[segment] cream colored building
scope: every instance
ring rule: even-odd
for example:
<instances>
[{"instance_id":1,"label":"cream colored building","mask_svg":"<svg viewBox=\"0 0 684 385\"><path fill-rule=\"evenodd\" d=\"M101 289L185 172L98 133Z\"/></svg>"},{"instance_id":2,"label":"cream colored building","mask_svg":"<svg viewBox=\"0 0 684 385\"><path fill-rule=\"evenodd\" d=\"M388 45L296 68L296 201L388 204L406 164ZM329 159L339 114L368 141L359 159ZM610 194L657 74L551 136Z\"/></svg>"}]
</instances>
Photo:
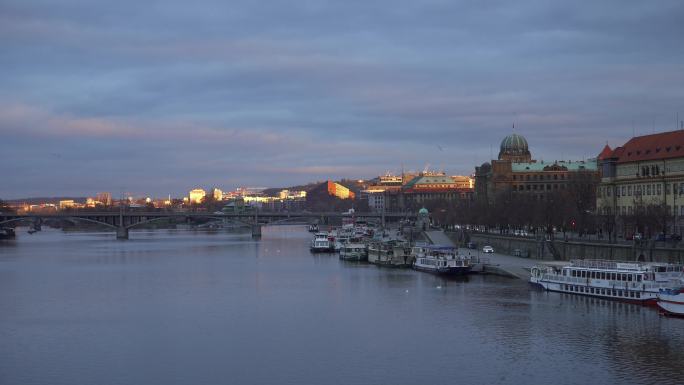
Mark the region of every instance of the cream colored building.
<instances>
[{"instance_id":1,"label":"cream colored building","mask_svg":"<svg viewBox=\"0 0 684 385\"><path fill-rule=\"evenodd\" d=\"M607 220L613 221L618 234L628 235L645 231L653 235L657 232L662 232L682 234L682 220L684 212L684 131L673 131L631 138L624 145L611 150L607 145L599 156L602 178L597 191L597 213ZM661 224L651 224L649 229L643 227L638 218L648 208L659 214Z\"/></svg>"},{"instance_id":2,"label":"cream colored building","mask_svg":"<svg viewBox=\"0 0 684 385\"><path fill-rule=\"evenodd\" d=\"M219 201L223 200L223 193L221 189L217 188L213 188L212 190L212 194L213 198L215 201Z\"/></svg>"},{"instance_id":3,"label":"cream colored building","mask_svg":"<svg viewBox=\"0 0 684 385\"><path fill-rule=\"evenodd\" d=\"M200 188L196 188L198 189L194 189L189 192L189 196L188 198L190 203L198 204L202 202L202 201L206 195L206 191Z\"/></svg>"}]
</instances>

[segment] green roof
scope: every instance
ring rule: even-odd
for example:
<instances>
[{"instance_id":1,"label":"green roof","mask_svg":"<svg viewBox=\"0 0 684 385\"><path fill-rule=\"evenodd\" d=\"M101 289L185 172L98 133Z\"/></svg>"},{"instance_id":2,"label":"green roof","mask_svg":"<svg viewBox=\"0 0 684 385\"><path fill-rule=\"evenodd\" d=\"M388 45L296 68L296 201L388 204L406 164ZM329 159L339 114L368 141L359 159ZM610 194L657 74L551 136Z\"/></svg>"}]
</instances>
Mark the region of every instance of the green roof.
<instances>
[{"instance_id":1,"label":"green roof","mask_svg":"<svg viewBox=\"0 0 684 385\"><path fill-rule=\"evenodd\" d=\"M449 176L445 175L424 175L420 176L417 176L410 180L404 187L407 188L411 188L418 184L434 184L438 183L443 184L455 183L453 179Z\"/></svg>"},{"instance_id":2,"label":"green roof","mask_svg":"<svg viewBox=\"0 0 684 385\"><path fill-rule=\"evenodd\" d=\"M563 161L545 162L543 161L527 163L512 163L512 172L539 172L544 171L545 167L556 165L567 168L568 171L598 171L598 164L596 159L589 159L585 161Z\"/></svg>"}]
</instances>

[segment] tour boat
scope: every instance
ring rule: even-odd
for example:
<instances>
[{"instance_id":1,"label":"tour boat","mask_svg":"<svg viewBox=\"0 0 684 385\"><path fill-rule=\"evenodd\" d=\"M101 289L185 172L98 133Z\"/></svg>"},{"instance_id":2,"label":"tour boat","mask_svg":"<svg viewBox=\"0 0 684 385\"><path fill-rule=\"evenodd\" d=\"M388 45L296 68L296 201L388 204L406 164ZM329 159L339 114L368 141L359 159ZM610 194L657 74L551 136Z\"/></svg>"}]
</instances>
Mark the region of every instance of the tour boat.
<instances>
[{"instance_id":1,"label":"tour boat","mask_svg":"<svg viewBox=\"0 0 684 385\"><path fill-rule=\"evenodd\" d=\"M682 278L682 265L662 263L627 262L604 260L572 260L569 265L561 266L540 265L532 267L531 272L530 282L540 286L546 290L560 292L584 295L648 304L655 304L660 289L671 287L673 282Z\"/></svg>"},{"instance_id":2,"label":"tour boat","mask_svg":"<svg viewBox=\"0 0 684 385\"><path fill-rule=\"evenodd\" d=\"M408 246L406 242L391 240L386 242L378 241L369 243L368 248L368 262L373 264L385 266L398 267L410 267L412 263L411 249Z\"/></svg>"},{"instance_id":3,"label":"tour boat","mask_svg":"<svg viewBox=\"0 0 684 385\"><path fill-rule=\"evenodd\" d=\"M363 261L367 260L367 250L366 245L357 239L351 239L343 244L339 252L339 258L343 260L352 261Z\"/></svg>"},{"instance_id":4,"label":"tour boat","mask_svg":"<svg viewBox=\"0 0 684 385\"><path fill-rule=\"evenodd\" d=\"M4 228L0 228L0 239L13 239L17 236L16 235L14 228L6 227L2 227Z\"/></svg>"},{"instance_id":5,"label":"tour boat","mask_svg":"<svg viewBox=\"0 0 684 385\"><path fill-rule=\"evenodd\" d=\"M678 287L662 289L657 293L657 306L667 314L679 316L684 316L684 286L680 286Z\"/></svg>"},{"instance_id":6,"label":"tour boat","mask_svg":"<svg viewBox=\"0 0 684 385\"><path fill-rule=\"evenodd\" d=\"M315 253L320 252L330 252L333 250L327 233L316 233L314 238L311 242L310 250Z\"/></svg>"},{"instance_id":7,"label":"tour boat","mask_svg":"<svg viewBox=\"0 0 684 385\"><path fill-rule=\"evenodd\" d=\"M439 246L417 246L412 248L412 255L415 259L412 266L416 270L445 275L461 275L469 273L471 270L470 259L457 254L455 247Z\"/></svg>"}]
</instances>

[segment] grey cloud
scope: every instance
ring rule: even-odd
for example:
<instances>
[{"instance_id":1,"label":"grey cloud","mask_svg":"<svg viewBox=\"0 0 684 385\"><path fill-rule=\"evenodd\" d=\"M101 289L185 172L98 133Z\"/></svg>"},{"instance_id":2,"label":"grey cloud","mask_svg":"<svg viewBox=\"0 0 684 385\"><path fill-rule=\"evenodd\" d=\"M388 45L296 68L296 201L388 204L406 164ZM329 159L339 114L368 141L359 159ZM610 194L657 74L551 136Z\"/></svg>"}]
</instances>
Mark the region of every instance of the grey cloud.
<instances>
[{"instance_id":1,"label":"grey cloud","mask_svg":"<svg viewBox=\"0 0 684 385\"><path fill-rule=\"evenodd\" d=\"M534 157L549 159L556 157L577 158L594 155L606 141L615 146L636 133L650 132L674 128L677 110L684 120L684 73L681 69L684 4L679 1L608 1L562 4L544 1L423 1L404 4L386 1L205 1L191 4L186 2L7 1L0 3L0 87L2 150L17 160L15 182L0 188L0 196L20 196L43 189L48 179L53 193L106 186L115 178L151 194L179 193L196 184L222 184L229 188L238 184L283 185L328 177L367 176L405 166L420 169L426 162L454 173L472 173L473 166L488 159L515 121L516 131L528 137ZM46 153L65 153L64 159L48 159ZM436 143L449 151L435 151Z\"/></svg>"}]
</instances>

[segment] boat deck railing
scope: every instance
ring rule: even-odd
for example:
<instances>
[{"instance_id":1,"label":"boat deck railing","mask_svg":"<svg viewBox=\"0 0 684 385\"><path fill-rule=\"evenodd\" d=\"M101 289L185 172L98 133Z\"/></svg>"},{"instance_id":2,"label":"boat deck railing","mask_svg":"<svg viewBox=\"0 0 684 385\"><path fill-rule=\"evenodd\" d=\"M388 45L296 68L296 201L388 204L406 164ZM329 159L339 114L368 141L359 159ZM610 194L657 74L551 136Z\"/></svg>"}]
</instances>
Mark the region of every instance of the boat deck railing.
<instances>
[{"instance_id":1,"label":"boat deck railing","mask_svg":"<svg viewBox=\"0 0 684 385\"><path fill-rule=\"evenodd\" d=\"M616 261L588 259L578 260L571 260L572 267L589 268L599 269L628 270L639 270L641 271L646 270L646 265L642 263L633 261Z\"/></svg>"}]
</instances>

